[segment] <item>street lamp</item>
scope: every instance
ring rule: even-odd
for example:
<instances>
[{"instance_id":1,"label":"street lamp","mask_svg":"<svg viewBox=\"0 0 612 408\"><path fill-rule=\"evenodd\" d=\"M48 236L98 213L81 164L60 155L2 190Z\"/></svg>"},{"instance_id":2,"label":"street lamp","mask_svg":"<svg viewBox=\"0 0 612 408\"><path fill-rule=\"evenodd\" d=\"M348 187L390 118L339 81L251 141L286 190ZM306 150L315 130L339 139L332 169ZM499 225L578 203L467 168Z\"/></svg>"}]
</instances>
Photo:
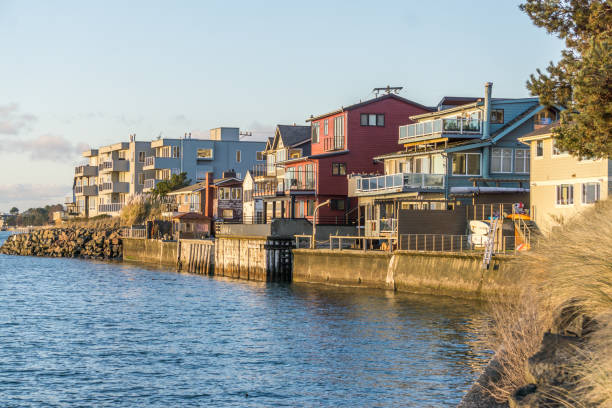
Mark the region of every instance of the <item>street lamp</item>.
<instances>
[{"instance_id":1,"label":"street lamp","mask_svg":"<svg viewBox=\"0 0 612 408\"><path fill-rule=\"evenodd\" d=\"M324 202L320 204L319 204L314 208L313 217L313 222L312 235L310 248L313 249L315 248L315 244L316 230L317 221L316 216L317 218L317 212L320 207L324 206L329 204L331 200L329 199Z\"/></svg>"}]
</instances>

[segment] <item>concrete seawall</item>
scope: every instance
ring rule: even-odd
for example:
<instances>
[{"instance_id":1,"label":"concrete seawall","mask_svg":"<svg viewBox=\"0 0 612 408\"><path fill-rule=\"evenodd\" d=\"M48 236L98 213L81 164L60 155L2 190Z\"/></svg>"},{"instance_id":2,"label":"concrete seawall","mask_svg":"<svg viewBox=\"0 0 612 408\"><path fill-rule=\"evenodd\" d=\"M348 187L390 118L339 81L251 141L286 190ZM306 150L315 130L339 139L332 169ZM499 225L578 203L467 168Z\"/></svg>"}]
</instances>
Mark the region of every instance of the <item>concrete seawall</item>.
<instances>
[{"instance_id":1,"label":"concrete seawall","mask_svg":"<svg viewBox=\"0 0 612 408\"><path fill-rule=\"evenodd\" d=\"M138 262L161 265L171 267L177 267L178 248L178 242L145 239L123 238L123 259L126 261Z\"/></svg>"},{"instance_id":2,"label":"concrete seawall","mask_svg":"<svg viewBox=\"0 0 612 408\"><path fill-rule=\"evenodd\" d=\"M492 295L506 295L514 293L519 283L513 280L509 265L510 256L496 256L490 268L485 270L481 267L482 255L473 254L403 251L396 251L392 253L351 251L294 249L293 282L300 282L374 288L426 294L445 295L466 298L482 298Z\"/></svg>"}]
</instances>

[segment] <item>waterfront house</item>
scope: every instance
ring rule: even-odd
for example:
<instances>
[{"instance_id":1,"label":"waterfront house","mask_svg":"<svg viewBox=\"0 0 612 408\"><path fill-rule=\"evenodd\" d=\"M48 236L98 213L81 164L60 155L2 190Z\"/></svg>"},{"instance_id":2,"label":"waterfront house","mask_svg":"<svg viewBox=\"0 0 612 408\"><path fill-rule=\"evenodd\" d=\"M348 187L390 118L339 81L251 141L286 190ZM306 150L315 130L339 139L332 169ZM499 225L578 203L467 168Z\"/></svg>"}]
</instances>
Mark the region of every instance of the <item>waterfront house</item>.
<instances>
[{"instance_id":1,"label":"waterfront house","mask_svg":"<svg viewBox=\"0 0 612 408\"><path fill-rule=\"evenodd\" d=\"M253 198L262 200L262 211L267 221L276 218L293 218L299 215L291 212L296 195L290 193L298 191L296 183L292 183L291 174L285 173L285 164L293 160L299 159L310 155L311 149L311 126L300 126L295 124L291 125L277 125L274 137L269 140L262 154L265 164L260 164L254 168L252 174L255 185Z\"/></svg>"},{"instance_id":2,"label":"waterfront house","mask_svg":"<svg viewBox=\"0 0 612 408\"><path fill-rule=\"evenodd\" d=\"M312 221L315 206L330 199L330 205L320 208L317 217L317 224L346 224L355 218L357 213L347 195L347 174L382 170L382 164L373 162L373 157L395 149L397 145L397 131L400 125L410 122L409 116L428 112L432 109L394 94L388 94L338 109L328 113L310 117L310 154L289 156L275 163L283 165L283 180L277 180L274 200L264 200L264 213L267 218L305 218Z\"/></svg>"},{"instance_id":3,"label":"waterfront house","mask_svg":"<svg viewBox=\"0 0 612 408\"><path fill-rule=\"evenodd\" d=\"M379 155L375 159L384 163L384 175L356 175L350 179L351 195L358 198L360 213L364 218L365 236L392 235L397 234L397 214L400 209L427 209L438 210L451 209L460 204L528 202L529 166L529 149L518 141L518 138L556 119L561 107L547 107L540 104L538 98L492 98L492 83L486 83L484 98L468 98L446 97L439 103L437 111L410 116L417 123L401 125L395 140L404 147L401 151Z\"/></svg>"},{"instance_id":4,"label":"waterfront house","mask_svg":"<svg viewBox=\"0 0 612 408\"><path fill-rule=\"evenodd\" d=\"M241 178L245 175L246 171L253 168L261 157L257 153L265 148L265 142L260 142L240 140L239 128L222 127L211 129L209 139L193 139L189 133L182 138L160 138L151 142L152 154L145 158L145 192L150 192L162 180L169 180L172 174L187 173L187 178L195 182L204 181L208 173L212 173L215 178L221 177L222 172L230 168L235 169L237 175Z\"/></svg>"},{"instance_id":5,"label":"waterfront house","mask_svg":"<svg viewBox=\"0 0 612 408\"><path fill-rule=\"evenodd\" d=\"M553 130L559 123L555 123L536 130L518 139L530 147L531 156L530 163L530 197L531 217L543 233L548 234L555 228L581 211L591 206L597 201L608 199L612 188L612 159L582 159L571 155L556 147Z\"/></svg>"},{"instance_id":6,"label":"waterfront house","mask_svg":"<svg viewBox=\"0 0 612 408\"><path fill-rule=\"evenodd\" d=\"M236 174L234 170L223 172L222 177L214 180L213 186L213 219L215 222L230 223L242 223L242 218L243 205L242 198L242 188L243 182Z\"/></svg>"},{"instance_id":7,"label":"waterfront house","mask_svg":"<svg viewBox=\"0 0 612 408\"><path fill-rule=\"evenodd\" d=\"M248 170L243 181L243 223L262 223L264 219L263 216L263 200L254 194L255 192L256 185L253 177L251 171Z\"/></svg>"}]
</instances>

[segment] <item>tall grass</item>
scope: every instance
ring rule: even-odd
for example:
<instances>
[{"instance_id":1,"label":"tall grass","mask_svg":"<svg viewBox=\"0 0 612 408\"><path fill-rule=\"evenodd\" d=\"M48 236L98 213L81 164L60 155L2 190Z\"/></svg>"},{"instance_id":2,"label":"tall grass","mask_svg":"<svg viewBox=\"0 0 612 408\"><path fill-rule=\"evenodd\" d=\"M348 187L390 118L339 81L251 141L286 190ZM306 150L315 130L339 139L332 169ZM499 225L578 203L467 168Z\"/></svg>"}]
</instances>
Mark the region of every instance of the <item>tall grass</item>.
<instances>
[{"instance_id":1,"label":"tall grass","mask_svg":"<svg viewBox=\"0 0 612 408\"><path fill-rule=\"evenodd\" d=\"M133 197L122 209L120 215L120 221L122 226L128 226L145 223L144 222L161 216L161 204L159 200L149 197L139 195Z\"/></svg>"},{"instance_id":2,"label":"tall grass","mask_svg":"<svg viewBox=\"0 0 612 408\"><path fill-rule=\"evenodd\" d=\"M560 398L560 404L567 406L612 406L612 200L605 200L570 220L551 236L540 240L536 248L518 258L513 266L517 279L524 283L524 291L513 304L492 302L493 340L501 366L501 380L491 385L489 391L498 401L506 400L516 389L533 381L527 370L527 359L538 351L544 331L562 332L568 328L588 339L587 344L574 370L580 379L575 395ZM584 320L594 322L588 332L582 333Z\"/></svg>"}]
</instances>

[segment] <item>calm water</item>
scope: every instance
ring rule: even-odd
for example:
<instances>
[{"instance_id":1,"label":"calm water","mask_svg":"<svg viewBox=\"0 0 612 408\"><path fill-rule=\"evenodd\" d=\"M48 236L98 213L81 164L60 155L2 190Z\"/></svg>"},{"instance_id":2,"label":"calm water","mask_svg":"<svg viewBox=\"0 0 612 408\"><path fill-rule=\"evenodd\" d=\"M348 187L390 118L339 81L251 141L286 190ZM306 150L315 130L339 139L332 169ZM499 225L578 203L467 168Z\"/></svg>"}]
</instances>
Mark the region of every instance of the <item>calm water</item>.
<instances>
[{"instance_id":1,"label":"calm water","mask_svg":"<svg viewBox=\"0 0 612 408\"><path fill-rule=\"evenodd\" d=\"M216 279L126 265L64 259L0 256L0 405L4 407L20 406L136 406L159 407L190 406L349 406L451 406L457 403L489 356L479 341L484 316L478 304L459 300L304 285L283 285Z\"/></svg>"}]
</instances>

